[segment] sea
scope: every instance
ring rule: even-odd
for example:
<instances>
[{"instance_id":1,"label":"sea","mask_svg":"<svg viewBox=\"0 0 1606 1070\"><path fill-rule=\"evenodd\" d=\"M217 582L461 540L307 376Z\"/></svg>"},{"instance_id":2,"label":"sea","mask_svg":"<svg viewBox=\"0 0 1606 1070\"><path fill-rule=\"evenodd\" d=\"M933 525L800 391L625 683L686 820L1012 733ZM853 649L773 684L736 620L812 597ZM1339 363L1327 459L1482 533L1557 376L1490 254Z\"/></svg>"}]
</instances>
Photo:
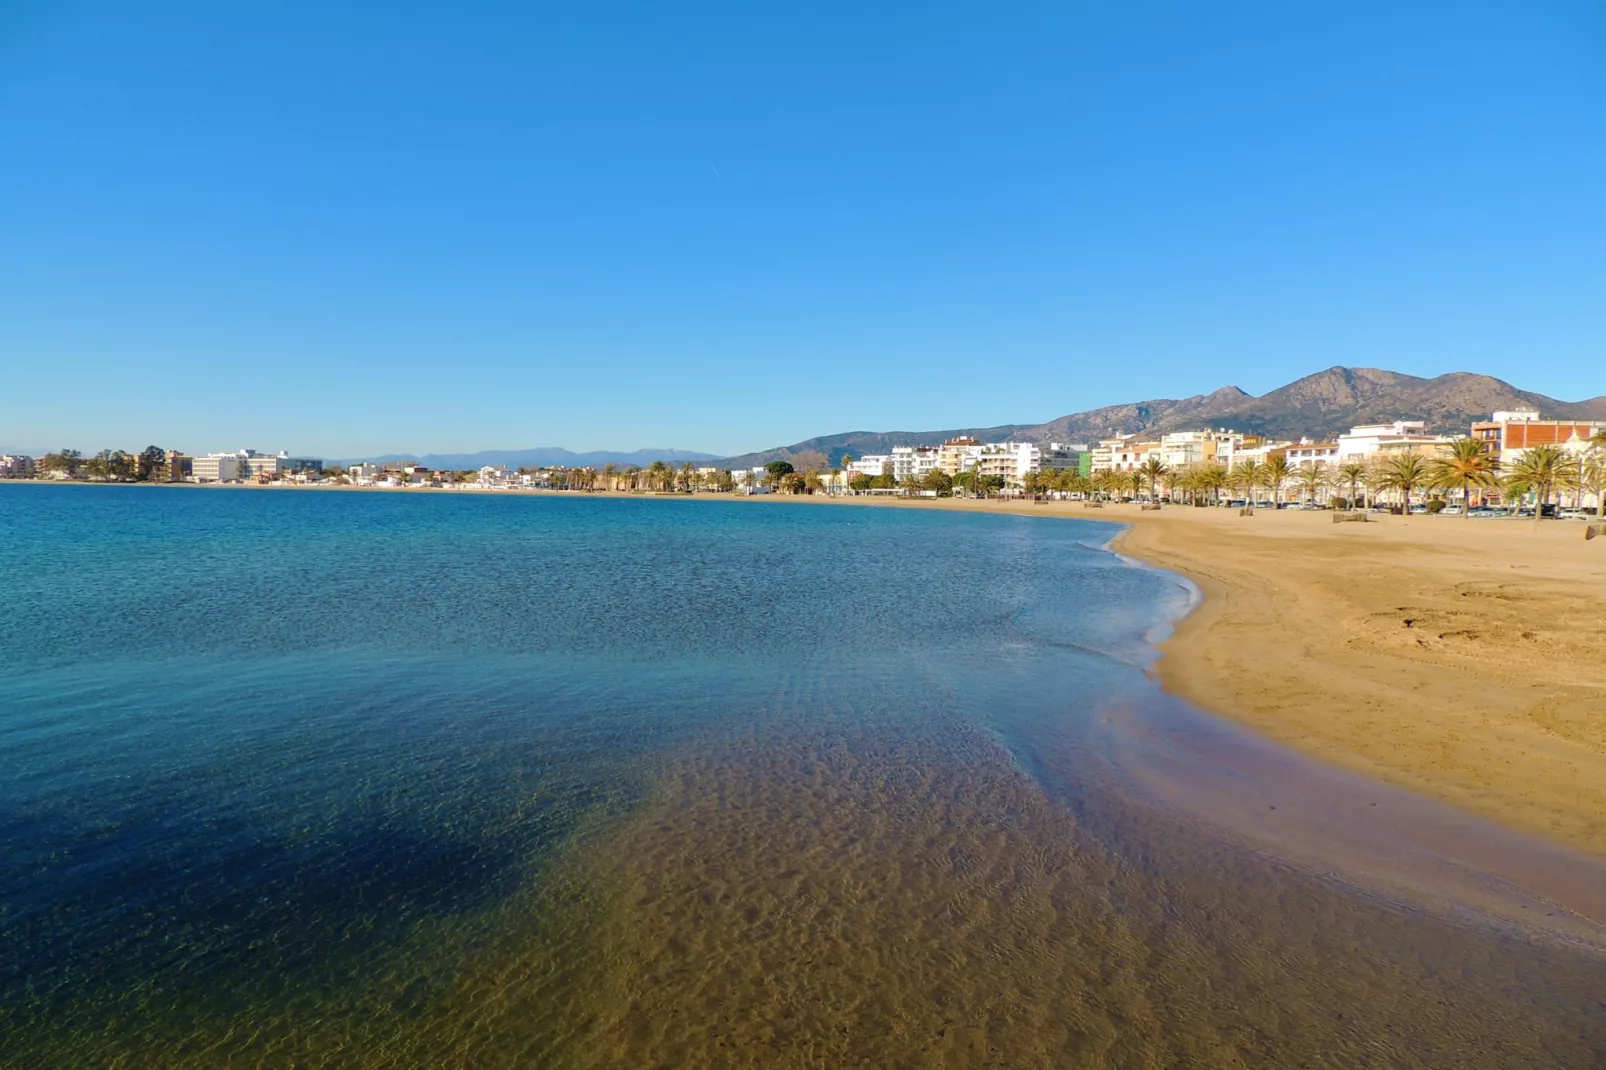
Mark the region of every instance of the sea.
<instances>
[{"instance_id":1,"label":"sea","mask_svg":"<svg viewBox=\"0 0 1606 1070\"><path fill-rule=\"evenodd\" d=\"M1606 959L1580 926L1525 924L1547 901L1514 889L1524 872L1480 876L1485 901L1424 877L1445 851L1390 843L1390 868L1337 845L1378 841L1322 801L1372 790L1349 781L1324 798L1262 802L1269 785L1320 780L1162 692L1151 673L1156 640L1194 601L1188 583L1110 551L1117 525L1089 520L747 500L0 484L0 1064L9 1067L1606 1066ZM1419 804L1381 789L1364 803L1410 824Z\"/></svg>"}]
</instances>

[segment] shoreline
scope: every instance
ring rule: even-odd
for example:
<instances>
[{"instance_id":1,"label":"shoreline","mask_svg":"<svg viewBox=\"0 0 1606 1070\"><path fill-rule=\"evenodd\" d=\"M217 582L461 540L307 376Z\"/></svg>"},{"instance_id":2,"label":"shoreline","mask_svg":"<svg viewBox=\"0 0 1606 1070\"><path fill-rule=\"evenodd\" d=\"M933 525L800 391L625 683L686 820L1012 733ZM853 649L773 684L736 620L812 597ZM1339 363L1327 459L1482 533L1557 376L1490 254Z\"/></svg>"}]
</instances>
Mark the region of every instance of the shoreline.
<instances>
[{"instance_id":1,"label":"shoreline","mask_svg":"<svg viewBox=\"0 0 1606 1070\"><path fill-rule=\"evenodd\" d=\"M1587 544L1579 523L1385 516L1378 523L1334 525L1328 512L1279 511L1239 517L1236 510L1171 506L1156 512L1118 505L1083 510L1081 503L986 500L511 490L466 487L449 493L773 502L946 510L1091 520L1120 525L1106 549L1182 578L1199 593L1154 645L1158 655L1147 667L1167 692L1298 752L1595 857L1606 858L1606 587L1606 546ZM163 485L192 487L416 493L446 488Z\"/></svg>"}]
</instances>

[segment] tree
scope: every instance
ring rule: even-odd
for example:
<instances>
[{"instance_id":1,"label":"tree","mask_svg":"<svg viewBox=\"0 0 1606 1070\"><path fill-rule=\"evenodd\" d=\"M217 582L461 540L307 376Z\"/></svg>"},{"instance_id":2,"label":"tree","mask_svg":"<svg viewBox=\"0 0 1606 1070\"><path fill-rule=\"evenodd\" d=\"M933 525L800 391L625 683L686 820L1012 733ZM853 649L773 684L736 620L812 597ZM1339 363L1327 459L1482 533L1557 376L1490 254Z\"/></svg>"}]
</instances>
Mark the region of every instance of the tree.
<instances>
[{"instance_id":1,"label":"tree","mask_svg":"<svg viewBox=\"0 0 1606 1070\"><path fill-rule=\"evenodd\" d=\"M41 465L45 470L53 472L63 472L70 476L76 476L83 467L84 461L80 451L73 449L64 449L47 455L41 459Z\"/></svg>"},{"instance_id":2,"label":"tree","mask_svg":"<svg viewBox=\"0 0 1606 1070\"><path fill-rule=\"evenodd\" d=\"M939 469L934 469L925 475L921 481L921 488L928 491L934 491L941 496L946 496L951 493L954 481L948 474Z\"/></svg>"},{"instance_id":3,"label":"tree","mask_svg":"<svg viewBox=\"0 0 1606 1070\"><path fill-rule=\"evenodd\" d=\"M1429 484L1430 470L1427 460L1413 452L1403 452L1390 457L1384 461L1378 471L1377 484L1381 489L1397 491L1401 494L1403 515L1410 515L1411 493Z\"/></svg>"},{"instance_id":4,"label":"tree","mask_svg":"<svg viewBox=\"0 0 1606 1070\"><path fill-rule=\"evenodd\" d=\"M136 456L135 477L138 481L165 480L167 467L166 452L159 447L150 444Z\"/></svg>"},{"instance_id":5,"label":"tree","mask_svg":"<svg viewBox=\"0 0 1606 1070\"><path fill-rule=\"evenodd\" d=\"M765 481L773 485L779 483L782 478L795 472L794 466L789 462L782 460L774 460L764 465L767 475Z\"/></svg>"},{"instance_id":6,"label":"tree","mask_svg":"<svg viewBox=\"0 0 1606 1070\"><path fill-rule=\"evenodd\" d=\"M871 489L873 482L873 478L862 473L855 473L849 480L849 487L854 491L858 493L863 493Z\"/></svg>"},{"instance_id":7,"label":"tree","mask_svg":"<svg viewBox=\"0 0 1606 1070\"><path fill-rule=\"evenodd\" d=\"M1170 466L1157 457L1148 456L1137 471L1142 483L1146 484L1151 502L1156 500L1155 491L1156 485L1161 478L1170 472Z\"/></svg>"},{"instance_id":8,"label":"tree","mask_svg":"<svg viewBox=\"0 0 1606 1070\"><path fill-rule=\"evenodd\" d=\"M1262 466L1262 484L1271 491L1274 509L1280 507L1281 502L1280 497L1282 487L1292 475L1292 471L1284 454L1272 454Z\"/></svg>"},{"instance_id":9,"label":"tree","mask_svg":"<svg viewBox=\"0 0 1606 1070\"><path fill-rule=\"evenodd\" d=\"M1295 481L1303 489L1306 500L1314 504L1319 490L1328 483L1327 471L1321 464L1313 463L1300 467L1295 474Z\"/></svg>"},{"instance_id":10,"label":"tree","mask_svg":"<svg viewBox=\"0 0 1606 1070\"><path fill-rule=\"evenodd\" d=\"M1606 520L1606 450L1593 450L1580 462L1578 483L1581 491L1587 491L1596 497L1597 515L1599 519Z\"/></svg>"},{"instance_id":11,"label":"tree","mask_svg":"<svg viewBox=\"0 0 1606 1070\"><path fill-rule=\"evenodd\" d=\"M952 485L961 489L968 493L974 493L976 489L977 474L972 470L963 470L952 476Z\"/></svg>"},{"instance_id":12,"label":"tree","mask_svg":"<svg viewBox=\"0 0 1606 1070\"><path fill-rule=\"evenodd\" d=\"M1468 437L1454 439L1445 455L1432 460L1429 466L1429 484L1436 489L1461 490L1464 500L1464 516L1470 516L1473 488L1490 488L1498 485L1499 464L1492 453L1488 442Z\"/></svg>"},{"instance_id":13,"label":"tree","mask_svg":"<svg viewBox=\"0 0 1606 1070\"><path fill-rule=\"evenodd\" d=\"M981 475L976 480L976 486L983 494L994 493L1004 490L1006 483L1004 477L997 475Z\"/></svg>"},{"instance_id":14,"label":"tree","mask_svg":"<svg viewBox=\"0 0 1606 1070\"><path fill-rule=\"evenodd\" d=\"M1577 463L1556 447L1545 445L1524 450L1519 460L1510 465L1505 481L1507 489L1519 495L1534 494L1536 499L1534 520L1536 528L1552 492L1559 486L1565 485L1571 477L1571 470Z\"/></svg>"},{"instance_id":15,"label":"tree","mask_svg":"<svg viewBox=\"0 0 1606 1070\"><path fill-rule=\"evenodd\" d=\"M1368 479L1369 471L1365 464L1351 461L1339 467L1337 474L1340 481L1349 488L1349 509L1356 510L1357 487Z\"/></svg>"},{"instance_id":16,"label":"tree","mask_svg":"<svg viewBox=\"0 0 1606 1070\"><path fill-rule=\"evenodd\" d=\"M789 494L799 494L807 490L805 476L795 472L789 472L781 475L776 482L782 492Z\"/></svg>"},{"instance_id":17,"label":"tree","mask_svg":"<svg viewBox=\"0 0 1606 1070\"><path fill-rule=\"evenodd\" d=\"M1264 478L1262 465L1249 458L1245 458L1232 467L1229 477L1229 485L1236 491L1241 491L1244 495L1247 507L1253 512L1255 489L1260 486Z\"/></svg>"}]
</instances>

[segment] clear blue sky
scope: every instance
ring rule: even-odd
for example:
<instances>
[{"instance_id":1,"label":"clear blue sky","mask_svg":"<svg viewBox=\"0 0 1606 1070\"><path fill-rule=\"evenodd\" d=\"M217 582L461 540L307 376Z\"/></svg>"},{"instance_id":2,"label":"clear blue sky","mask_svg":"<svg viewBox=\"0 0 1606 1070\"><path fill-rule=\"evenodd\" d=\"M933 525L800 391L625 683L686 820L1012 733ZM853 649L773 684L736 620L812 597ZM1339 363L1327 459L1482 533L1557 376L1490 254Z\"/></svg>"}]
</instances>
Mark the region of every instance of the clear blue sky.
<instances>
[{"instance_id":1,"label":"clear blue sky","mask_svg":"<svg viewBox=\"0 0 1606 1070\"><path fill-rule=\"evenodd\" d=\"M1606 393L1606 4L1578 3L918 3L417 3L0 1L0 448L283 448L326 455L548 446L744 451L836 431L1031 422L1102 404L1237 385L1257 393L1335 363L1380 366L1416 374L1478 370L1563 399Z\"/></svg>"}]
</instances>

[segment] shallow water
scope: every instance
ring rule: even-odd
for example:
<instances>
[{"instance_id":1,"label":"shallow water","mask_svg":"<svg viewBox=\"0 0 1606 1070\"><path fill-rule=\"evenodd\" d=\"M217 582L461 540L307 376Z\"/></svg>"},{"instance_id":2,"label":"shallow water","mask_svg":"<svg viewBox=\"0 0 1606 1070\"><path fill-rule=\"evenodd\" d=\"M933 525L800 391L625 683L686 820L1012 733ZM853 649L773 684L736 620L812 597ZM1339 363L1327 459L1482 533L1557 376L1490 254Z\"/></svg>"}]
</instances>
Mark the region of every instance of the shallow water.
<instances>
[{"instance_id":1,"label":"shallow water","mask_svg":"<svg viewBox=\"0 0 1606 1070\"><path fill-rule=\"evenodd\" d=\"M1390 821L1344 810L1371 786L1303 766L1163 697L1145 676L1146 636L1187 603L1184 587L1098 549L1113 529L1089 522L778 504L0 485L0 936L0 1050L7 1065L733 1065L740 1066L1599 1065L1606 1050L1606 964L1591 947L1590 864L1385 792ZM1558 906L1547 923L1525 924L1526 904Z\"/></svg>"}]
</instances>

